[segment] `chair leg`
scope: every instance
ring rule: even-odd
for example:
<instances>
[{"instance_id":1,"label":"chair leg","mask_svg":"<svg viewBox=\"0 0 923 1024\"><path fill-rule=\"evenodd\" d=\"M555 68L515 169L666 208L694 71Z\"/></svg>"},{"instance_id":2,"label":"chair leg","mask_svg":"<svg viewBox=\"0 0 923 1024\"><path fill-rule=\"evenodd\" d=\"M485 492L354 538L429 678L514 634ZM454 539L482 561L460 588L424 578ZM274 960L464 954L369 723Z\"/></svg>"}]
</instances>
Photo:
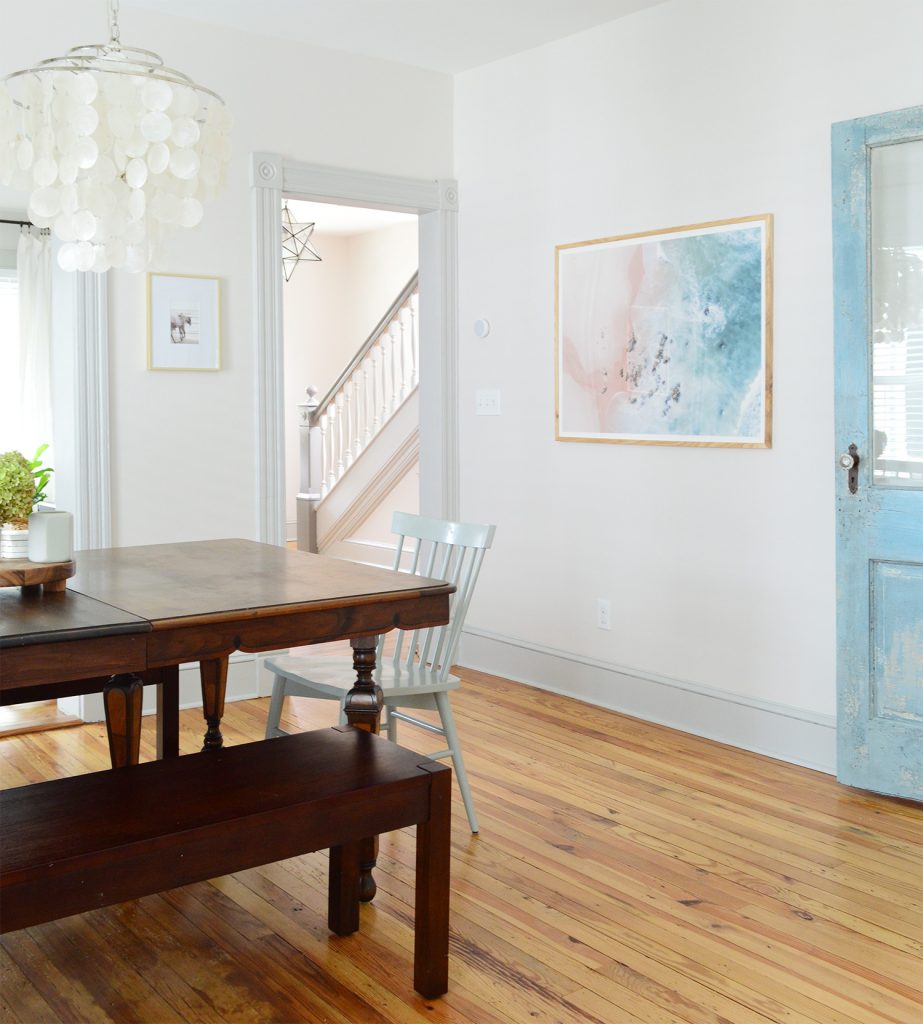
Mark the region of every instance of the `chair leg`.
<instances>
[{"instance_id":1,"label":"chair leg","mask_svg":"<svg viewBox=\"0 0 923 1024\"><path fill-rule=\"evenodd\" d=\"M449 748L452 752L453 764L472 833L478 833L479 827L464 763L459 740L447 692L442 691L434 694L436 704Z\"/></svg>"},{"instance_id":2,"label":"chair leg","mask_svg":"<svg viewBox=\"0 0 923 1024\"><path fill-rule=\"evenodd\" d=\"M397 742L397 719L392 715L390 706L386 705L387 711L387 737L390 742L395 743Z\"/></svg>"},{"instance_id":3,"label":"chair leg","mask_svg":"<svg viewBox=\"0 0 923 1024\"><path fill-rule=\"evenodd\" d=\"M280 723L285 695L285 679L281 676L275 674L267 722L265 736L268 739L286 735L280 728Z\"/></svg>"}]
</instances>

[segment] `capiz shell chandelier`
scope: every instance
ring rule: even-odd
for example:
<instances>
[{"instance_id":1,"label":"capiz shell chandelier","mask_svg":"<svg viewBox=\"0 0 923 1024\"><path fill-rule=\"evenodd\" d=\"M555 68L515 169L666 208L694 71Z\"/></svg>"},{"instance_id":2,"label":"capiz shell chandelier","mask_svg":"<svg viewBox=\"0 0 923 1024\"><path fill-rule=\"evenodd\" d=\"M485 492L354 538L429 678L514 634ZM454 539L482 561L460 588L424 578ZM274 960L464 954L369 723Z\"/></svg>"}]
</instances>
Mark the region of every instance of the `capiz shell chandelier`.
<instances>
[{"instance_id":1,"label":"capiz shell chandelier","mask_svg":"<svg viewBox=\"0 0 923 1024\"><path fill-rule=\"evenodd\" d=\"M137 272L149 266L160 243L178 227L195 227L203 218L203 200L213 198L223 187L230 154L229 117L222 98L179 71L166 67L157 53L121 45L118 21L118 0L108 0L110 39L106 44L83 45L0 79L0 182L30 192L28 214L34 225L51 228L62 243L57 258L64 271L104 271L117 266Z\"/></svg>"}]
</instances>

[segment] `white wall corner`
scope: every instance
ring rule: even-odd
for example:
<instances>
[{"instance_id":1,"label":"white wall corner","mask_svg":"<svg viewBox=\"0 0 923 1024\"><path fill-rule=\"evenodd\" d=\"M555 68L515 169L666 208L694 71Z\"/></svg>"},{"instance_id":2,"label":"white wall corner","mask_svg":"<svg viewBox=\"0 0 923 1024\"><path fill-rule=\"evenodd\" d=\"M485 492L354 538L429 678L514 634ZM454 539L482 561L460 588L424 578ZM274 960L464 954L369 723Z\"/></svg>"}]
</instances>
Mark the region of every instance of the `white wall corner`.
<instances>
[{"instance_id":1,"label":"white wall corner","mask_svg":"<svg viewBox=\"0 0 923 1024\"><path fill-rule=\"evenodd\" d=\"M832 775L836 772L836 716L817 713L680 680L662 677L474 627L466 626L458 663L476 670L488 672L601 707Z\"/></svg>"}]
</instances>

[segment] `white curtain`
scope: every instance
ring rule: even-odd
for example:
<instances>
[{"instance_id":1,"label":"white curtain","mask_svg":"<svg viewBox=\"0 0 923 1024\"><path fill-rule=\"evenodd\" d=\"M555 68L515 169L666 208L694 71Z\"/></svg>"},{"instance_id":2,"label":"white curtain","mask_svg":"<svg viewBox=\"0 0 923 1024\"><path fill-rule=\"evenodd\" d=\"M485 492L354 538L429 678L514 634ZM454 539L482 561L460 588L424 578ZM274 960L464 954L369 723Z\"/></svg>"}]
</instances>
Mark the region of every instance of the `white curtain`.
<instances>
[{"instance_id":1,"label":"white curtain","mask_svg":"<svg viewBox=\"0 0 923 1024\"><path fill-rule=\"evenodd\" d=\"M47 234L33 229L21 234L17 251L17 267L19 302L19 349L21 433L16 445L30 459L39 445L52 442L52 376L51 243ZM42 457L46 465L53 465L50 448Z\"/></svg>"}]
</instances>

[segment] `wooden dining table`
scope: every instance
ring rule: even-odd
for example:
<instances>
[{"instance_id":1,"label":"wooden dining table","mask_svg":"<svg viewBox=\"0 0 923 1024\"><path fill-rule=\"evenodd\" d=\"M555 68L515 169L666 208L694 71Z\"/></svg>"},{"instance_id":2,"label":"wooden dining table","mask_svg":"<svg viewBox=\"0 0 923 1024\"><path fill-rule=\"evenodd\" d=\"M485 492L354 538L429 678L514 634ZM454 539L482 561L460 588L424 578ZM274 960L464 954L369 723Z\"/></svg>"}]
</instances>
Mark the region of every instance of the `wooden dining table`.
<instances>
[{"instance_id":1,"label":"wooden dining table","mask_svg":"<svg viewBox=\"0 0 923 1024\"><path fill-rule=\"evenodd\" d=\"M447 622L452 584L260 543L234 539L78 551L76 574L61 592L44 592L40 586L0 589L0 705L103 692L112 767L137 763L139 756L143 685L157 686L157 757L178 756L179 665L199 662L205 725L204 750L220 748L229 655L236 651L262 652L349 638L357 677L344 708L349 724L378 733L382 699L374 678L376 637L395 628L418 628Z\"/></svg>"},{"instance_id":2,"label":"wooden dining table","mask_svg":"<svg viewBox=\"0 0 923 1024\"><path fill-rule=\"evenodd\" d=\"M261 652L349 638L358 679L346 703L349 723L378 732L380 697L373 682L375 637L392 629L437 625L447 621L452 584L245 540L220 540L81 551L76 555L77 571L62 593L46 593L40 587L0 589L0 701L3 705L103 691L114 767L138 760L142 686L147 683L159 686L159 756L176 755L178 740L175 721L180 663L199 662L206 726L204 749L220 747L228 658L234 651Z\"/></svg>"},{"instance_id":3,"label":"wooden dining table","mask_svg":"<svg viewBox=\"0 0 923 1024\"><path fill-rule=\"evenodd\" d=\"M113 766L137 762L143 684L158 685L158 753L162 758L178 754L178 669L182 663L200 663L206 750L220 747L228 657L235 651L259 652L342 639L351 640L357 682L345 702L348 723L378 732L382 696L373 682L376 637L393 629L438 625L447 622L453 585L380 568L249 541L225 540L78 551L76 574L62 593L47 593L41 587L0 589L0 704L103 692Z\"/></svg>"}]
</instances>

